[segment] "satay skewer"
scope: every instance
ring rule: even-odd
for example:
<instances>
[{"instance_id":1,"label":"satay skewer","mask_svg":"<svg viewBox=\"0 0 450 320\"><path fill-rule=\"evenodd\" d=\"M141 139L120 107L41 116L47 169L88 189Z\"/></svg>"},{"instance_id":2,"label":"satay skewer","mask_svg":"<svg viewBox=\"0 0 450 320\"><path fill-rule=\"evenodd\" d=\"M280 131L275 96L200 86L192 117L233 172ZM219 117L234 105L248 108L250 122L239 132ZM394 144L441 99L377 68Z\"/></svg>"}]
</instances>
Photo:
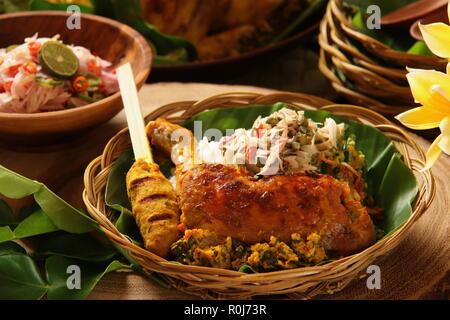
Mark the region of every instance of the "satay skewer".
<instances>
[{"instance_id":1,"label":"satay skewer","mask_svg":"<svg viewBox=\"0 0 450 320\"><path fill-rule=\"evenodd\" d=\"M126 64L117 69L117 73L134 153L136 161L126 176L127 193L132 207L132 211L144 241L145 248L162 257L167 257L170 251L170 245L181 237L178 228L180 213L175 192L171 184L161 172L159 166L154 162L149 142L147 136L132 71L130 64Z\"/></svg>"}]
</instances>

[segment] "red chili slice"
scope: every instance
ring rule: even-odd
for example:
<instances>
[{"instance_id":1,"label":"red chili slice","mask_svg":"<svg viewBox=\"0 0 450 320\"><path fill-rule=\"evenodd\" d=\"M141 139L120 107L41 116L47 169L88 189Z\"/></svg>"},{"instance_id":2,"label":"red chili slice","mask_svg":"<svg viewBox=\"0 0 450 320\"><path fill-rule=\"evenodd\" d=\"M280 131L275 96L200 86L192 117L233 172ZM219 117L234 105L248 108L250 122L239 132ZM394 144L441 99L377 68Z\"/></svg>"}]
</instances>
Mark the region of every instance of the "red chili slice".
<instances>
[{"instance_id":1,"label":"red chili slice","mask_svg":"<svg viewBox=\"0 0 450 320\"><path fill-rule=\"evenodd\" d=\"M22 67L25 72L29 74L35 74L37 71L37 65L35 63L31 62L28 62L24 64L23 67Z\"/></svg>"},{"instance_id":2,"label":"red chili slice","mask_svg":"<svg viewBox=\"0 0 450 320\"><path fill-rule=\"evenodd\" d=\"M37 42L32 42L28 44L28 48L30 52L30 53L33 57L37 57L40 49L41 48L41 44Z\"/></svg>"},{"instance_id":3,"label":"red chili slice","mask_svg":"<svg viewBox=\"0 0 450 320\"><path fill-rule=\"evenodd\" d=\"M82 76L78 76L73 82L72 85L75 91L79 93L81 93L87 91L89 87L89 84L88 79Z\"/></svg>"},{"instance_id":4,"label":"red chili slice","mask_svg":"<svg viewBox=\"0 0 450 320\"><path fill-rule=\"evenodd\" d=\"M13 83L13 81L8 81L4 83L3 86L4 91L10 93L11 91L11 87Z\"/></svg>"},{"instance_id":5,"label":"red chili slice","mask_svg":"<svg viewBox=\"0 0 450 320\"><path fill-rule=\"evenodd\" d=\"M22 65L23 64L17 64L19 65L14 65L9 67L8 70L8 72L11 77L15 77L19 71L19 70Z\"/></svg>"}]
</instances>

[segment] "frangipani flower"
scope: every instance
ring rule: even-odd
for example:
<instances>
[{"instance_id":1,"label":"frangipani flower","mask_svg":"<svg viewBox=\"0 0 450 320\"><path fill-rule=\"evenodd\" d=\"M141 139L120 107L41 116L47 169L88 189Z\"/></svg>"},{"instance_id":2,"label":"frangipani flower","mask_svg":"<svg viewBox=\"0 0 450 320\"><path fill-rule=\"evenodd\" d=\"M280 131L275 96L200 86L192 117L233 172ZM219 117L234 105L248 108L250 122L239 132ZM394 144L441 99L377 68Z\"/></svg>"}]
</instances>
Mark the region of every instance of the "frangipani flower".
<instances>
[{"instance_id":1,"label":"frangipani flower","mask_svg":"<svg viewBox=\"0 0 450 320\"><path fill-rule=\"evenodd\" d=\"M408 69L409 72L407 78L415 101L423 105L422 106L408 111L401 114L396 117L401 123L410 128L418 130L425 130L439 127L441 131L441 135L434 141L427 153L427 161L425 169L431 168L443 152L450 155L450 62L447 66L447 73L444 73L432 70ZM433 53L440 57L450 59L450 26L442 23L436 23L428 25L420 25L425 42ZM450 3L449 1L448 12L450 21Z\"/></svg>"},{"instance_id":2,"label":"frangipani flower","mask_svg":"<svg viewBox=\"0 0 450 320\"><path fill-rule=\"evenodd\" d=\"M450 58L450 26L443 23L431 23L433 24L425 25L419 24L420 29L425 42L431 51L436 55L442 58ZM449 1L448 10L449 21L450 19L450 3Z\"/></svg>"}]
</instances>

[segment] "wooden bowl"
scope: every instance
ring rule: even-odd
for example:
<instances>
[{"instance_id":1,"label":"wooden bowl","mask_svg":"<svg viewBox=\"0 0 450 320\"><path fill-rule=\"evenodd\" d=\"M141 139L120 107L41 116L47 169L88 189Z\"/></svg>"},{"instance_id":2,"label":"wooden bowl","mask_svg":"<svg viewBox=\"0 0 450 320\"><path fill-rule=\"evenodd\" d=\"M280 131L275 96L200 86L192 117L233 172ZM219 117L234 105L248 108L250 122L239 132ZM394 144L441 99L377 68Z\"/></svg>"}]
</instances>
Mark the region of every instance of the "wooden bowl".
<instances>
[{"instance_id":1,"label":"wooden bowl","mask_svg":"<svg viewBox=\"0 0 450 320\"><path fill-rule=\"evenodd\" d=\"M118 66L126 62L130 62L134 72L136 82L139 88L144 84L149 74L152 60L151 50L146 41L138 32L123 24L106 18L85 14L81 14L81 30L69 30L66 25L68 14L64 12L43 11L39 12L28 12L0 15L0 47L4 48L10 45L23 43L24 39L38 33L40 37L49 37L59 34L65 43L79 45L86 47L105 59L113 63L113 66ZM100 101L78 108L44 113L28 114L20 114L0 113L0 141L4 144L17 146L50 144L60 142L68 137L99 125L110 120L122 109L121 93L117 93Z\"/></svg>"}]
</instances>

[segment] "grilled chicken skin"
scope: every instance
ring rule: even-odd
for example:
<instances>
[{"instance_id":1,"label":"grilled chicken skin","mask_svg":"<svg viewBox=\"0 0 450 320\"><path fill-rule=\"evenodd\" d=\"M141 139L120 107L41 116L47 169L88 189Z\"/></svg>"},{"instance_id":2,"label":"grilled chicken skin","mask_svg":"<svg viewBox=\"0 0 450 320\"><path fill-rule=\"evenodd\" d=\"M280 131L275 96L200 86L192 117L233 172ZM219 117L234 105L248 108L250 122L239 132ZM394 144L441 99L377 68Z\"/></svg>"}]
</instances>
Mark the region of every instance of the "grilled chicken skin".
<instances>
[{"instance_id":1,"label":"grilled chicken skin","mask_svg":"<svg viewBox=\"0 0 450 320\"><path fill-rule=\"evenodd\" d=\"M300 174L265 177L257 180L245 168L232 166L201 164L184 171L181 166L177 171L177 193L182 214L181 221L188 229L205 229L250 244L269 241L272 236L289 243L292 234L297 233L305 237L313 233L320 234L322 245L328 252L343 255L354 253L371 245L375 239L374 226L366 208L350 197L351 191L347 183L341 182L330 176Z\"/></svg>"}]
</instances>

